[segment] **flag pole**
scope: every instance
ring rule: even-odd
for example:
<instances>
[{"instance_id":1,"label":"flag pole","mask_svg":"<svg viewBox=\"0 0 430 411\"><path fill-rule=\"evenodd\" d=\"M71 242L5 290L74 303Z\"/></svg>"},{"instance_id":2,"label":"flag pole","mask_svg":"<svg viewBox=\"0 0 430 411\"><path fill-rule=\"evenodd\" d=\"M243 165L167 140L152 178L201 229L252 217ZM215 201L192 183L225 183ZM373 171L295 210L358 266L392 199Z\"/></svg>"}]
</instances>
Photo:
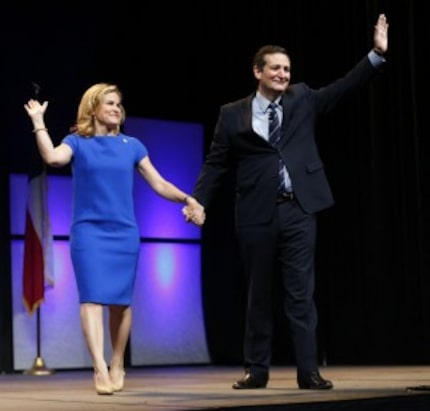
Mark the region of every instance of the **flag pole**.
<instances>
[{"instance_id":1,"label":"flag pole","mask_svg":"<svg viewBox=\"0 0 430 411\"><path fill-rule=\"evenodd\" d=\"M44 360L41 354L41 346L40 325L41 321L40 320L41 317L40 312L40 304L36 311L36 316L37 348L37 354L35 359L31 368L24 371L23 373L26 375L35 375L39 376L46 375L52 375L55 371L47 368Z\"/></svg>"},{"instance_id":2,"label":"flag pole","mask_svg":"<svg viewBox=\"0 0 430 411\"><path fill-rule=\"evenodd\" d=\"M31 301L28 300L24 297L27 307L31 314L36 307L36 339L37 337L36 357L31 368L23 371L23 374L30 375L49 375L55 372L54 370L47 368L44 360L41 354L41 303L43 300L44 290L44 276L48 262L46 260L44 238L45 232L43 227L41 230L43 234L41 239L42 259L42 295L38 295L35 300L34 289L32 290ZM31 261L32 271L34 268L34 260L35 258L40 270L40 256L35 256L36 252L32 246L29 252ZM37 99L39 97L40 89L40 85L32 81L33 93L33 98ZM24 257L24 272L26 269L26 254ZM43 203L45 199L46 192L43 188ZM43 216L45 215L44 204L41 210ZM26 241L27 239L27 220L26 222ZM41 225L45 226L45 222ZM33 282L31 286L35 286Z\"/></svg>"}]
</instances>

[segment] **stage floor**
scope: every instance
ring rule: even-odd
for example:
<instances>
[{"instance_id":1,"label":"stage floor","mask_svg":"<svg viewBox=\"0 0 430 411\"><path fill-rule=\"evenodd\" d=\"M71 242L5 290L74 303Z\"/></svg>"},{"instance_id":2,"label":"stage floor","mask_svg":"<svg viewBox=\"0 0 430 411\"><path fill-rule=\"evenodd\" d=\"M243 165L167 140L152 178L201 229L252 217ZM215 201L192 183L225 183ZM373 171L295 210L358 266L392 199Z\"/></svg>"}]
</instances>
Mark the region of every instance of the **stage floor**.
<instances>
[{"instance_id":1,"label":"stage floor","mask_svg":"<svg viewBox=\"0 0 430 411\"><path fill-rule=\"evenodd\" d=\"M267 389L247 390L235 390L231 388L232 383L242 375L242 369L238 367L198 366L177 366L173 367L144 367L127 369L125 390L108 397L97 395L94 390L91 370L67 371L56 371L48 376L13 374L0 375L0 411L20 410L43 411L54 410L58 411L125 410L158 411L209 410L339 410L347 411L366 410L410 410L419 411L430 410L430 391L408 390L407 387L427 386L430 382L430 366L330 366L321 368L321 373L324 377L333 380L334 390L322 391L298 390L296 383L295 367L275 367L271 368L271 377Z\"/></svg>"}]
</instances>

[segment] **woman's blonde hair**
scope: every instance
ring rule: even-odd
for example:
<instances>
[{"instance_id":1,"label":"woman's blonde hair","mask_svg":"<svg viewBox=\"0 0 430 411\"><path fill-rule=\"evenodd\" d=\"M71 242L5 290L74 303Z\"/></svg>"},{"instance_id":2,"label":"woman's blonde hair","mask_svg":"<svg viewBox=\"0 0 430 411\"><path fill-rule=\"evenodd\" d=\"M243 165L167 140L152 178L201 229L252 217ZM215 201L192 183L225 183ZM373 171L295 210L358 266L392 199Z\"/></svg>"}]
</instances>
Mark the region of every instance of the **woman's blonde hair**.
<instances>
[{"instance_id":1,"label":"woman's blonde hair","mask_svg":"<svg viewBox=\"0 0 430 411\"><path fill-rule=\"evenodd\" d=\"M83 136L89 137L95 135L94 113L103 100L104 96L110 93L116 93L122 101L122 94L118 87L114 84L106 83L99 83L92 86L86 90L82 97L78 108L76 124L71 128L71 132L73 132ZM122 112L121 126L125 120L125 110L121 104L121 114ZM115 131L116 133L120 133L120 126L118 125Z\"/></svg>"}]
</instances>

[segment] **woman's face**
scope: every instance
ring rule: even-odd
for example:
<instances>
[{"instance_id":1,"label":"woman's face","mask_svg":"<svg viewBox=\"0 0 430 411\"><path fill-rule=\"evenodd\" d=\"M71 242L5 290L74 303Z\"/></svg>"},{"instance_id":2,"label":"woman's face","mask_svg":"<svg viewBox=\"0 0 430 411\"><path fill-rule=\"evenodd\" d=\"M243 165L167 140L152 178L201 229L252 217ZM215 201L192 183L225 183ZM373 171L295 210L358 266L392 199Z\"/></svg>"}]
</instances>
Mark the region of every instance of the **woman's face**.
<instances>
[{"instance_id":1,"label":"woman's face","mask_svg":"<svg viewBox=\"0 0 430 411\"><path fill-rule=\"evenodd\" d=\"M112 92L107 94L103 97L101 102L96 109L94 114L97 121L100 125L103 125L109 128L120 126L122 122L123 118L123 113L120 96L116 92Z\"/></svg>"}]
</instances>

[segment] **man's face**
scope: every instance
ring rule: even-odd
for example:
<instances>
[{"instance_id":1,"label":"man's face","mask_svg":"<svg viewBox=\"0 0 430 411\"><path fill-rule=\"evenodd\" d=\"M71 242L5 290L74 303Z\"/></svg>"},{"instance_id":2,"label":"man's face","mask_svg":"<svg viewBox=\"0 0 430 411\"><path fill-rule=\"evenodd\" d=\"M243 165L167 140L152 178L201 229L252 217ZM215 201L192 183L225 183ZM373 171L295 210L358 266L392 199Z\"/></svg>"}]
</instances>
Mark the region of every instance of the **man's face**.
<instances>
[{"instance_id":1,"label":"man's face","mask_svg":"<svg viewBox=\"0 0 430 411\"><path fill-rule=\"evenodd\" d=\"M266 54L265 59L266 63L261 70L254 66L254 76L259 81L258 90L267 97L275 96L284 93L290 83L291 73L290 59L285 54L279 53L275 53L273 54Z\"/></svg>"}]
</instances>

